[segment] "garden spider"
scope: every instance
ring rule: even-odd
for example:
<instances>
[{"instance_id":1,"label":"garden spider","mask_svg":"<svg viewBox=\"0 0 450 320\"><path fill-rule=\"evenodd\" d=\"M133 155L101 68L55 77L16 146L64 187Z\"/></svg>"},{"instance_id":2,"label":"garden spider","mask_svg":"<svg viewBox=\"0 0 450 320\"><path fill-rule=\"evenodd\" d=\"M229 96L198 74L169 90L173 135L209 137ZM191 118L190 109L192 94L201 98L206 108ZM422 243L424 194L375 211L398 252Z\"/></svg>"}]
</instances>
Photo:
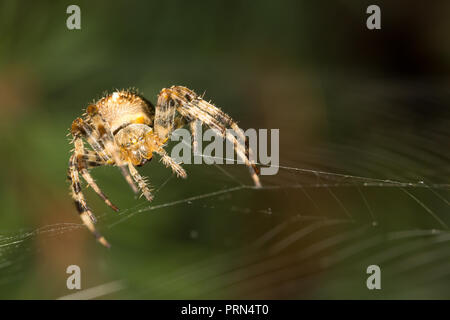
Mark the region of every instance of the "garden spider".
<instances>
[{"instance_id":1,"label":"garden spider","mask_svg":"<svg viewBox=\"0 0 450 320\"><path fill-rule=\"evenodd\" d=\"M228 115L187 88L180 86L173 86L169 88L163 88L159 94L156 107L135 92L127 90L117 91L102 98L94 104L88 106L83 118L78 118L74 120L71 127L74 149L69 161L69 168L68 177L71 182L71 193L77 209L84 224L94 234L98 241L106 247L110 246L104 237L99 234L94 225L96 220L86 201L81 189L80 174L91 188L114 210L119 211L100 189L90 174L88 169L98 166L107 165L114 165L119 167L124 177L135 193L140 190L145 198L150 202L153 198L151 191L144 178L139 174L135 166L141 166L152 159L153 152L157 153L166 167L170 167L178 177L186 178L186 171L164 151L164 146L173 130L189 123L195 149L196 147L195 121L199 120L224 138L233 143L236 153L249 168L251 175L256 187L261 187L258 175L259 171L251 159L251 150L238 141L234 135L226 131L228 126L239 135L239 140L246 141L243 132L238 126ZM93 150L85 150L83 138L84 138Z\"/></svg>"}]
</instances>

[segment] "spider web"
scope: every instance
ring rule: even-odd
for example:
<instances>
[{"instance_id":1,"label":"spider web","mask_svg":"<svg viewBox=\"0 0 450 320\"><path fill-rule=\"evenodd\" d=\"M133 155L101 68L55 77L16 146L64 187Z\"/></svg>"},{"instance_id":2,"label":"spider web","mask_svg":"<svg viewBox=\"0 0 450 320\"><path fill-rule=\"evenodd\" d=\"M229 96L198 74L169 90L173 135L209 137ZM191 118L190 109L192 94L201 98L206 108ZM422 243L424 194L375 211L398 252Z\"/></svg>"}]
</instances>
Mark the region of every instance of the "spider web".
<instances>
[{"instance_id":1,"label":"spider web","mask_svg":"<svg viewBox=\"0 0 450 320\"><path fill-rule=\"evenodd\" d=\"M195 263L180 268L147 283L149 290L132 290L127 287L126 280L115 281L82 291L66 298L96 298L112 293L127 292L127 296L142 298L150 296L152 292L159 292L158 298L170 298L177 294L174 284L182 282L184 287L197 288L199 296L228 297L231 292L239 292L239 297L250 298L303 298L298 288L309 287L320 279L323 270L331 270L354 260L362 268L373 263L389 265L388 279L402 278L396 289L389 293L394 297L402 292L403 285L412 279L419 285L426 286L449 277L450 252L447 243L450 239L448 230L449 184L374 178L288 166L279 166L279 175L263 177L264 187L256 190L252 185L241 182L242 168L236 169L240 176L235 175L229 167L216 165L207 170L221 174L207 173L215 176L219 182L211 182L211 185L222 185L225 181L227 186L200 193L184 198L153 204L144 201L115 215L107 214L99 215L99 222L103 229L112 229L139 215L155 214L169 207L200 206L206 207L223 206L232 212L244 215L253 215L255 220L270 216L281 216L267 225L257 227L254 237L244 245ZM1 285L19 279L22 273L20 265L33 254L33 238L40 237L51 238L82 230L84 226L74 223L60 223L29 231L19 231L2 235L0 239L0 254ZM419 225L409 225L404 221L398 226L392 227L382 222L386 215L376 205L387 193L395 193L394 197L406 197L406 201L423 219ZM266 197L267 193L273 197L271 203L255 207L240 207L241 198L249 196ZM291 212L286 215L277 208L280 198L294 200ZM173 176L169 176L155 188L156 195L177 183ZM404 277L405 272L416 270L419 275L414 274ZM8 257L18 251L22 253L13 260ZM427 277L421 270L428 267ZM352 272L343 267L344 273Z\"/></svg>"},{"instance_id":2,"label":"spider web","mask_svg":"<svg viewBox=\"0 0 450 320\"><path fill-rule=\"evenodd\" d=\"M67 296L67 290L60 290L61 294L49 298L98 298L107 297L132 298L368 298L450 298L447 287L450 281L449 216L450 185L448 179L450 153L443 146L450 136L447 115L430 129L413 135L401 134L401 117L391 116L390 131L380 133L367 150L360 142L339 141L281 155L278 175L261 177L263 188L255 189L244 165L185 165L189 179L179 181L158 163L142 168L144 176L160 168L166 175L151 178L155 196L154 202L149 203L142 199L118 213L96 210L99 228L113 244L112 255L115 249L114 234L127 229L132 230L141 221L154 219L156 215L173 216L174 233L189 232L189 239L181 238L180 242L202 240L209 251L185 257L178 251L171 255L184 257L183 263L171 264L169 268L159 267L159 261L152 261L145 264L156 276L134 278L125 272L118 272L105 279L91 282L87 289ZM63 241L67 237L86 231L82 224L67 222L42 226L36 230L0 231L0 287L10 287L26 275L27 267L39 251L53 241ZM366 288L366 268L373 264L379 265L383 271L382 294L375 295ZM195 218L212 224L197 228L187 220ZM298 150L292 143L280 150ZM136 256L144 258L147 253L135 252ZM212 215L220 221L208 220Z\"/></svg>"}]
</instances>

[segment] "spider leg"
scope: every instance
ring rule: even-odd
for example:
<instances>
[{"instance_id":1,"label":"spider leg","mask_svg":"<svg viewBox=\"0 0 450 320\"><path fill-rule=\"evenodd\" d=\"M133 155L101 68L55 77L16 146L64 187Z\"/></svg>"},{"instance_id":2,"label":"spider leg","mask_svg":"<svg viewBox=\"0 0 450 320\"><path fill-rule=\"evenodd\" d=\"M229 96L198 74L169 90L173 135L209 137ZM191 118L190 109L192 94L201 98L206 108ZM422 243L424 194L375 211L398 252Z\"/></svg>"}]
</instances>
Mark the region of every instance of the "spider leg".
<instances>
[{"instance_id":1,"label":"spider leg","mask_svg":"<svg viewBox=\"0 0 450 320\"><path fill-rule=\"evenodd\" d=\"M161 160L166 167L170 167L175 174L179 177L186 178L187 176L186 171L182 168L180 164L177 163L174 159L169 156L165 150L161 147L157 149L152 151L156 152L156 153L161 156Z\"/></svg>"},{"instance_id":2,"label":"spider leg","mask_svg":"<svg viewBox=\"0 0 450 320\"><path fill-rule=\"evenodd\" d=\"M110 160L110 158L105 151L105 148L102 142L97 139L96 135L98 135L92 127L85 121L81 118L78 118L73 121L71 128L72 135L74 136L82 135L95 152L98 154L102 161L106 161Z\"/></svg>"},{"instance_id":3,"label":"spider leg","mask_svg":"<svg viewBox=\"0 0 450 320\"><path fill-rule=\"evenodd\" d=\"M87 106L87 112L90 118L98 133L100 141L104 148L111 157L114 162L119 168L121 172L125 179L132 189L134 193L138 193L138 189L134 183L129 171L127 169L126 165L122 159L119 150L115 146L114 142L114 138L112 134L108 124L103 120L101 116L98 112L98 108L94 105Z\"/></svg>"},{"instance_id":4,"label":"spider leg","mask_svg":"<svg viewBox=\"0 0 450 320\"><path fill-rule=\"evenodd\" d=\"M197 155L199 153L198 146L197 128L196 122L195 121L191 121L189 125L192 137L192 145L194 153L194 155Z\"/></svg>"},{"instance_id":5,"label":"spider leg","mask_svg":"<svg viewBox=\"0 0 450 320\"><path fill-rule=\"evenodd\" d=\"M81 185L78 172L77 151L79 150L79 146L83 143L80 136L74 136L75 151L70 158L69 163L69 179L71 182L71 194L73 198L81 219L86 227L91 231L99 242L106 247L110 247L109 243L106 240L96 229L94 225L95 219L94 215L88 207L85 199L81 189Z\"/></svg>"},{"instance_id":6,"label":"spider leg","mask_svg":"<svg viewBox=\"0 0 450 320\"><path fill-rule=\"evenodd\" d=\"M96 222L96 218L87 206L87 204L81 189L81 184L80 179L78 174L76 156L72 155L69 161L69 171L68 178L71 183L72 196L75 202L76 207L79 209L80 214L86 213L94 224ZM83 209L84 210L80 210L80 208Z\"/></svg>"},{"instance_id":7,"label":"spider leg","mask_svg":"<svg viewBox=\"0 0 450 320\"><path fill-rule=\"evenodd\" d=\"M155 131L158 135L160 139L165 140L173 129L175 113L176 110L184 117L191 121L198 120L207 125L222 137L233 143L237 155L242 159L249 169L252 178L256 187L262 187L258 175L259 171L254 162L249 160L249 155L253 155L250 151L246 151L245 145L239 143L235 136L225 129L230 126L236 133L242 141L246 141L245 137L242 130L238 126L229 116L213 105L197 95L192 91L184 87L178 86L174 86L170 88L162 90L159 95L155 115Z\"/></svg>"},{"instance_id":8,"label":"spider leg","mask_svg":"<svg viewBox=\"0 0 450 320\"><path fill-rule=\"evenodd\" d=\"M102 191L93 178L87 169L94 167L102 165L106 165L105 161L104 163L90 160L85 160L85 158L91 158L91 155L85 153L79 158L78 165L78 169L81 174L83 178L88 184L107 205L117 212L119 210L109 199Z\"/></svg>"},{"instance_id":9,"label":"spider leg","mask_svg":"<svg viewBox=\"0 0 450 320\"><path fill-rule=\"evenodd\" d=\"M195 100L196 94L192 91L183 87L176 87L176 89L182 92L189 92L183 94L188 101L189 97L193 102L197 102L197 106L211 117L209 125L219 131L222 137L226 138L233 143L236 153L238 153L238 148L242 158L247 166L251 166L250 171L253 174L259 175L259 168L249 159L253 160L253 150L248 145L248 140L243 131L232 118L221 110L210 103L205 101L202 97L198 97ZM238 142L234 136L224 137L223 128L230 127L238 136L241 142L244 142L244 145Z\"/></svg>"},{"instance_id":10,"label":"spider leg","mask_svg":"<svg viewBox=\"0 0 450 320\"><path fill-rule=\"evenodd\" d=\"M89 169L100 166L108 165L109 163L104 161L98 154L98 153L92 150L88 150L84 149L84 153L79 158L79 162L81 162L86 169Z\"/></svg>"},{"instance_id":11,"label":"spider leg","mask_svg":"<svg viewBox=\"0 0 450 320\"><path fill-rule=\"evenodd\" d=\"M186 178L187 176L186 172L174 159L169 156L162 146L161 147L154 150L157 154L161 156L161 160L166 167L170 167L175 174L179 177ZM186 125L187 123L187 119L182 117L178 116L174 118L174 129L177 129L182 127Z\"/></svg>"},{"instance_id":12,"label":"spider leg","mask_svg":"<svg viewBox=\"0 0 450 320\"><path fill-rule=\"evenodd\" d=\"M106 195L102 192L100 188L90 174L87 169L83 168L85 169L81 169L80 173L84 179L88 184L97 194L100 198L104 200L105 203L115 211L119 211L118 207L113 204Z\"/></svg>"},{"instance_id":13,"label":"spider leg","mask_svg":"<svg viewBox=\"0 0 450 320\"><path fill-rule=\"evenodd\" d=\"M101 190L92 177L88 171L89 168L101 165L106 165L111 160L105 161L99 154L99 152L91 151L85 151L83 143L80 137L80 135L84 136L83 132L90 132L91 128L88 126L84 126L85 130L84 131L77 127L72 126L72 133L75 134L74 142L77 165L77 169L84 179L92 189L96 192L99 197L103 199L105 203L115 211L119 210L108 198ZM90 139L92 140L92 144L96 146L100 146L100 143L90 135ZM101 149L100 153L105 157L107 156Z\"/></svg>"},{"instance_id":14,"label":"spider leg","mask_svg":"<svg viewBox=\"0 0 450 320\"><path fill-rule=\"evenodd\" d=\"M148 186L145 180L139 173L135 167L130 163L128 163L128 167L131 175L138 185L142 192L144 196L148 201L152 201L153 199L150 188Z\"/></svg>"}]
</instances>

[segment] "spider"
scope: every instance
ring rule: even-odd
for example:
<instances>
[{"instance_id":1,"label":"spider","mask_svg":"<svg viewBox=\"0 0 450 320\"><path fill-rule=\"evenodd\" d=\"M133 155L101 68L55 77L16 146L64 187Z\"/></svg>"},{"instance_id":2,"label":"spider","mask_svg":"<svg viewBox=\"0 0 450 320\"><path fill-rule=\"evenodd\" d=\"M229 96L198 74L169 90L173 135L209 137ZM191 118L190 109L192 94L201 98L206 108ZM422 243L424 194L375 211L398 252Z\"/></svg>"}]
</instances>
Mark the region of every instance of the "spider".
<instances>
[{"instance_id":1,"label":"spider","mask_svg":"<svg viewBox=\"0 0 450 320\"><path fill-rule=\"evenodd\" d=\"M238 134L241 141L246 141L243 132L233 120L225 113L186 87L178 86L161 89L155 106L138 93L132 90L126 90L116 91L102 98L95 103L88 106L84 115L74 120L70 130L74 147L69 163L68 178L71 183L71 194L83 223L94 235L99 243L107 247L111 246L94 226L96 218L88 206L82 191L80 180L80 174L86 182L104 201L113 210L118 211L118 209L101 190L89 173L89 169L99 166L108 165L117 166L132 189L136 194L140 190L142 194L148 201L152 201L153 197L151 190L146 181L137 171L136 166L141 166L152 159L153 153L158 154L165 166L170 168L179 177L186 178L186 172L175 160L168 155L164 148L173 130L188 124L193 138L194 151L197 146L195 121L197 120L214 130L218 134L234 144L235 151L248 167L256 188L261 186L258 175L259 171L254 162L249 159L252 151L248 146L238 142L235 136L227 131L228 126ZM86 149L84 140L92 148Z\"/></svg>"}]
</instances>

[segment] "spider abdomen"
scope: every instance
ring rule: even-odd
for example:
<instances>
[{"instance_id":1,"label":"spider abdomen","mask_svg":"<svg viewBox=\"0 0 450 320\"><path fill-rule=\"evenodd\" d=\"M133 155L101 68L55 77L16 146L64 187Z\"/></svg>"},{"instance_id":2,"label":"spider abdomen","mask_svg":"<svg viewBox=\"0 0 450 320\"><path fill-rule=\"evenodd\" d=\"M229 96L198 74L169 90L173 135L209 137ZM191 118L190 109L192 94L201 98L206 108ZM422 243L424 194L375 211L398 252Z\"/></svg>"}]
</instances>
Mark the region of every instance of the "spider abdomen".
<instances>
[{"instance_id":1,"label":"spider abdomen","mask_svg":"<svg viewBox=\"0 0 450 320\"><path fill-rule=\"evenodd\" d=\"M152 106L146 101L138 95L129 91L117 91L103 98L96 103L99 112L102 117L109 125L113 133L116 134L120 129L125 127L130 124L145 124L151 126L153 122L153 119L151 109Z\"/></svg>"}]
</instances>

